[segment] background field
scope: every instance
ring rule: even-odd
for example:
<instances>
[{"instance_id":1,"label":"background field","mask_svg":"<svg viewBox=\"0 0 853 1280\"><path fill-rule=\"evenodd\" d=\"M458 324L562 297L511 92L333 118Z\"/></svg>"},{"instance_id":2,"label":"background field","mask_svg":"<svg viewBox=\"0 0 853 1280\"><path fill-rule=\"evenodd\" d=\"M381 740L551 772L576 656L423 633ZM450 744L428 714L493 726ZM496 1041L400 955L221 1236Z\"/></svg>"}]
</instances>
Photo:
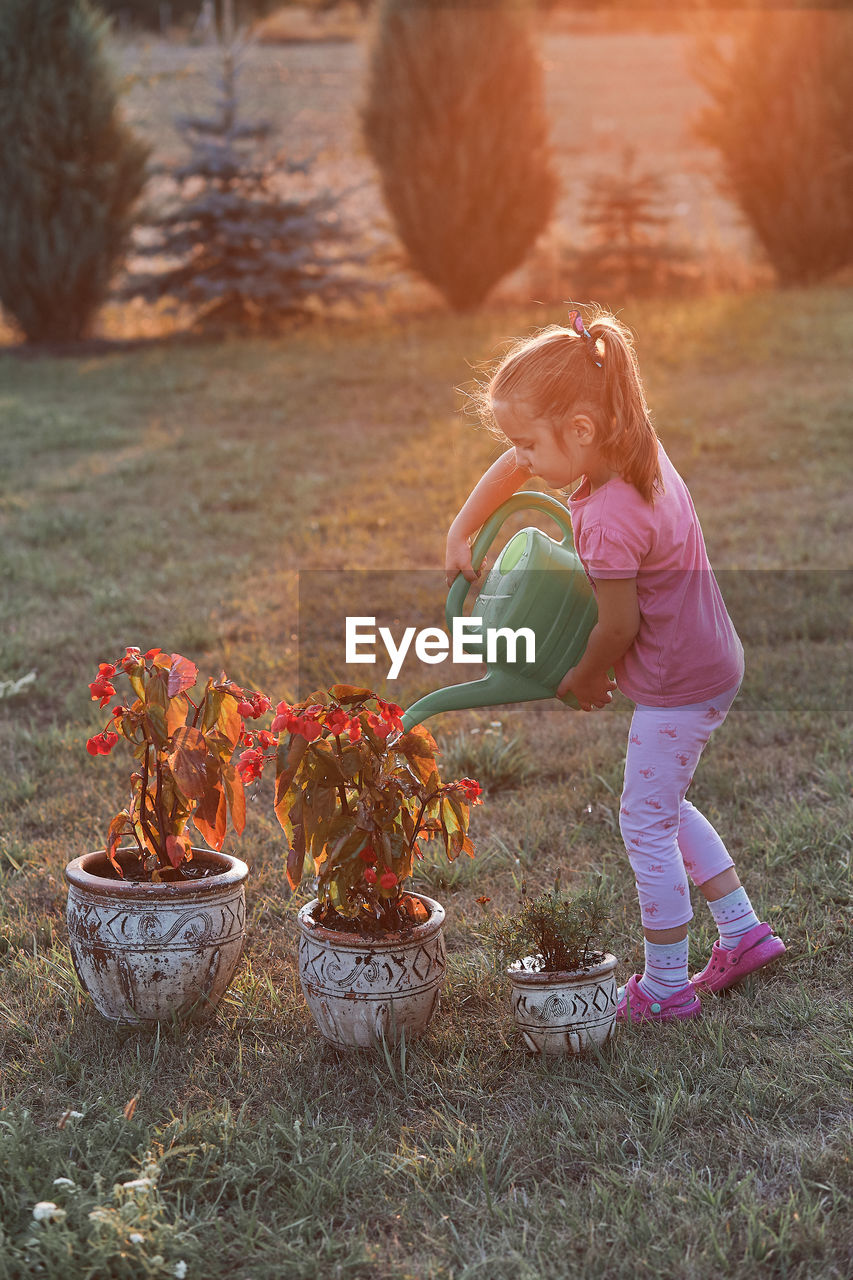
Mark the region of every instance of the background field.
<instances>
[{"instance_id":1,"label":"background field","mask_svg":"<svg viewBox=\"0 0 853 1280\"><path fill-rule=\"evenodd\" d=\"M611 942L622 980L643 963L635 894L616 828L628 704L591 718L545 704L449 717L435 723L451 769L479 774L489 792L473 823L476 859L422 867L420 882L447 905L450 964L444 1003L425 1040L403 1052L343 1057L319 1044L297 987L294 913L305 895L287 895L281 837L263 784L238 851L251 865L246 957L212 1026L119 1035L102 1024L76 986L65 944L63 864L102 842L107 819L123 799L125 761L89 758L84 740L101 723L85 688L97 665L130 643L162 646L284 697L296 682L296 576L299 569L431 569L440 563L445 526L495 446L457 413L459 387L504 338L540 321L542 309L497 311L463 320L433 315L312 331L280 340L160 345L96 358L0 359L0 681L37 673L23 692L0 700L0 1152L0 1277L171 1276L183 1260L191 1277L538 1280L542 1277L848 1277L851 1252L851 885L849 541L851 294L840 289L627 306L662 440L691 486L715 565L728 573L752 682L699 769L694 797L725 833L751 896L790 947L778 971L706 1004L703 1019L678 1027L623 1028L599 1056L545 1066L522 1055L482 934L484 913L515 902L522 877L530 889L605 883L615 892ZM709 912L696 900L690 962L703 963L713 937ZM42 1199L66 1208L64 1222L36 1225L31 1208ZM498 746L512 766L503 781L492 764Z\"/></svg>"}]
</instances>

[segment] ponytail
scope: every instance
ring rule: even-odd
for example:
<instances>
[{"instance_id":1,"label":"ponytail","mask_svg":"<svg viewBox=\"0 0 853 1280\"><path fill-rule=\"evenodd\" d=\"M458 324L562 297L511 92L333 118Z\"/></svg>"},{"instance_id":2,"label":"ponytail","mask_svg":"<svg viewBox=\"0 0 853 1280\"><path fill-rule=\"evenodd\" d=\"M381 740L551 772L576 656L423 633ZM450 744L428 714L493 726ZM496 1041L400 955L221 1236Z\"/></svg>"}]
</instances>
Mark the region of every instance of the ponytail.
<instances>
[{"instance_id":1,"label":"ponytail","mask_svg":"<svg viewBox=\"0 0 853 1280\"><path fill-rule=\"evenodd\" d=\"M630 331L613 316L603 314L590 322L587 328L602 358L601 365L603 374L602 401L603 419L596 433L596 445L607 463L636 488L647 502L653 503L655 490L661 491L663 485L658 455L658 440L646 401Z\"/></svg>"}]
</instances>

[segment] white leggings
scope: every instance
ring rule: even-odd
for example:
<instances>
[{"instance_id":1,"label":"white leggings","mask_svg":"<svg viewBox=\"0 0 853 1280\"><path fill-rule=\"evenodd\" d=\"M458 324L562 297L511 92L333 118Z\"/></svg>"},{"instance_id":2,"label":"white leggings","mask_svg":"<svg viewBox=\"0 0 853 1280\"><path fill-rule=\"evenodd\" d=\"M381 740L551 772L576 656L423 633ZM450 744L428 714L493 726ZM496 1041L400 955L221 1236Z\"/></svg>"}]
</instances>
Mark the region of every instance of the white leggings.
<instances>
[{"instance_id":1,"label":"white leggings","mask_svg":"<svg viewBox=\"0 0 853 1280\"><path fill-rule=\"evenodd\" d=\"M666 708L637 705L631 723L620 812L620 828L636 880L643 927L667 930L687 923L693 916L687 880L687 875L697 887L734 864L726 848L713 826L685 797L699 758L714 729L722 723L738 691L739 684L724 693L701 703Z\"/></svg>"}]
</instances>

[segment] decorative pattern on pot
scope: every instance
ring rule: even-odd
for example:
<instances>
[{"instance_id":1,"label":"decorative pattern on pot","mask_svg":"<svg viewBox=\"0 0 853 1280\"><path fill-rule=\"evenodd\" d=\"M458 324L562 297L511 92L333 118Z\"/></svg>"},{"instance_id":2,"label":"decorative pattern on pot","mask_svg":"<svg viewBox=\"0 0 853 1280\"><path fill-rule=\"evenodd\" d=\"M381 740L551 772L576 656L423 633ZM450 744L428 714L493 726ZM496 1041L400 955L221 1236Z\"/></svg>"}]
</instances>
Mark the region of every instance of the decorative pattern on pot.
<instances>
[{"instance_id":1,"label":"decorative pattern on pot","mask_svg":"<svg viewBox=\"0 0 853 1280\"><path fill-rule=\"evenodd\" d=\"M245 927L245 883L249 867L237 858L206 850L195 850L195 861L218 867L218 873L203 879L154 884L109 878L105 853L92 853L72 861L65 870L69 886L67 916L69 946L77 975L99 1012L110 1021L139 1025L208 1014L216 1006L233 978L242 950Z\"/></svg>"},{"instance_id":2,"label":"decorative pattern on pot","mask_svg":"<svg viewBox=\"0 0 853 1280\"><path fill-rule=\"evenodd\" d=\"M442 905L423 895L413 895L429 910L429 919L407 931L369 937L326 928L312 919L317 899L303 906L297 917L300 932L298 961L301 985L310 1010L323 1037L339 1048L367 1047L379 1044L383 1038L396 1042L404 1030L407 1039L422 1035L435 1011L446 967L446 956L443 929L445 914Z\"/></svg>"},{"instance_id":3,"label":"decorative pattern on pot","mask_svg":"<svg viewBox=\"0 0 853 1280\"><path fill-rule=\"evenodd\" d=\"M600 965L572 973L538 972L531 968L511 967L507 971L511 981L513 1013L525 1046L532 1052L540 1054L578 1053L590 1044L601 1045L611 1036L615 1023L617 992L615 974L617 959L608 953ZM528 967L535 962L528 956L521 964Z\"/></svg>"}]
</instances>

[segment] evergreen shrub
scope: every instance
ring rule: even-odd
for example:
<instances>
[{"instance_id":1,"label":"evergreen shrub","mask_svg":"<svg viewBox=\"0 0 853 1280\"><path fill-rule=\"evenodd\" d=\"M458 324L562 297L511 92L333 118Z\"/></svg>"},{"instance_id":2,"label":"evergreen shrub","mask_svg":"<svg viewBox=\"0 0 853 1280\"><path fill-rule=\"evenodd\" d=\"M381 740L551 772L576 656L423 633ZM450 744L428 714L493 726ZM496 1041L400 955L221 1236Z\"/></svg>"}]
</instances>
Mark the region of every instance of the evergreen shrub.
<instances>
[{"instance_id":1,"label":"evergreen shrub","mask_svg":"<svg viewBox=\"0 0 853 1280\"><path fill-rule=\"evenodd\" d=\"M378 168L384 200L412 267L436 288L456 311L475 309L504 276L520 265L551 217L557 191L543 100L542 69L523 16L509 0L495 0L490 5L433 5L424 0L383 0L370 57L362 122L365 143Z\"/></svg>"},{"instance_id":2,"label":"evergreen shrub","mask_svg":"<svg viewBox=\"0 0 853 1280\"><path fill-rule=\"evenodd\" d=\"M801 12L766 12L749 18L729 49L708 41L699 53L698 71L713 100L696 123L698 133L721 153L724 185L750 223L783 285L816 283L853 260L853 149L850 144L853 111L853 13L807 10Z\"/></svg>"},{"instance_id":3,"label":"evergreen shrub","mask_svg":"<svg viewBox=\"0 0 853 1280\"><path fill-rule=\"evenodd\" d=\"M122 283L120 297L166 298L190 309L195 329L262 328L294 317L306 317L334 303L359 301L378 289L358 273L365 256L352 248L350 231L339 216L339 199L333 192L288 188L288 181L305 164L290 164L264 149L273 128L271 121L241 121L238 108L238 70L244 45L238 39L223 46L218 72L219 96L211 115L179 118L175 125L190 151L185 163L157 172L165 176L168 195L146 214L146 239L135 246L138 258L152 260L152 270L136 272Z\"/></svg>"},{"instance_id":4,"label":"evergreen shrub","mask_svg":"<svg viewBox=\"0 0 853 1280\"><path fill-rule=\"evenodd\" d=\"M108 292L110 280L125 251L133 219L133 207L144 185L148 150L120 118L116 83L105 52L106 23L85 0L4 0L0 7L0 303L31 341L72 341L82 338Z\"/></svg>"}]
</instances>

